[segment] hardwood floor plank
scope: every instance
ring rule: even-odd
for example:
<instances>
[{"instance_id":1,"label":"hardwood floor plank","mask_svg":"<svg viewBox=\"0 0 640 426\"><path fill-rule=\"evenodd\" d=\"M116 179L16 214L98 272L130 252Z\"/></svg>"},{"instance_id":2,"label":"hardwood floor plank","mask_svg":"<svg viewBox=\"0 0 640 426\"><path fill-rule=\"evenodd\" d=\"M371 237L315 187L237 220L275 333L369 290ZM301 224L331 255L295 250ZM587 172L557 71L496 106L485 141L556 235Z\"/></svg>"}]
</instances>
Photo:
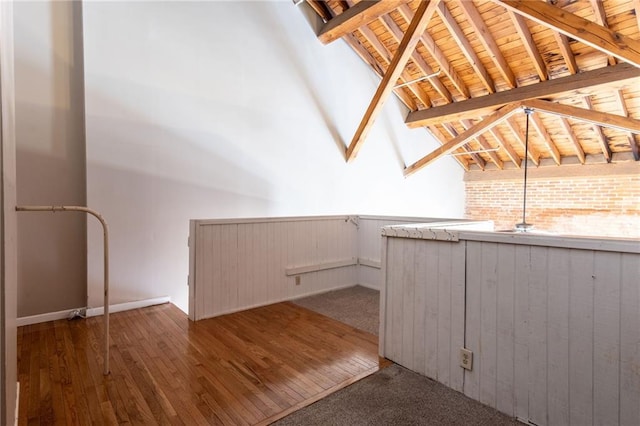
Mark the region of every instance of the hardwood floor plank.
<instances>
[{"instance_id":1,"label":"hardwood floor plank","mask_svg":"<svg viewBox=\"0 0 640 426\"><path fill-rule=\"evenodd\" d=\"M197 322L190 322L184 313L171 304L111 314L111 375L102 376L102 317L69 321L63 320L18 328L18 374L21 383L19 425L41 424L96 425L104 424L237 425L266 424L315 401L389 364L386 360L378 358L377 337L290 303L277 304Z\"/></svg>"}]
</instances>

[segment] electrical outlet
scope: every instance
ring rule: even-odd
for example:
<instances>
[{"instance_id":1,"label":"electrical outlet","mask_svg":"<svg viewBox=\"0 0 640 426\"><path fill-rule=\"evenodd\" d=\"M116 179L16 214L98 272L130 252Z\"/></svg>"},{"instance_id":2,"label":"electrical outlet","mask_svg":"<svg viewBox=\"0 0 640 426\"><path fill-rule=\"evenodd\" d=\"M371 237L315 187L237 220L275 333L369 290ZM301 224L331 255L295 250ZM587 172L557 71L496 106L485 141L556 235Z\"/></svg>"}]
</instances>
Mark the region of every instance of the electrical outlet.
<instances>
[{"instance_id":1,"label":"electrical outlet","mask_svg":"<svg viewBox=\"0 0 640 426\"><path fill-rule=\"evenodd\" d=\"M468 370L472 370L473 362L473 352L467 349L461 347L460 352L460 366L465 369Z\"/></svg>"},{"instance_id":2,"label":"electrical outlet","mask_svg":"<svg viewBox=\"0 0 640 426\"><path fill-rule=\"evenodd\" d=\"M301 277L299 276L295 276L295 284L296 286L300 285L301 281Z\"/></svg>"}]
</instances>

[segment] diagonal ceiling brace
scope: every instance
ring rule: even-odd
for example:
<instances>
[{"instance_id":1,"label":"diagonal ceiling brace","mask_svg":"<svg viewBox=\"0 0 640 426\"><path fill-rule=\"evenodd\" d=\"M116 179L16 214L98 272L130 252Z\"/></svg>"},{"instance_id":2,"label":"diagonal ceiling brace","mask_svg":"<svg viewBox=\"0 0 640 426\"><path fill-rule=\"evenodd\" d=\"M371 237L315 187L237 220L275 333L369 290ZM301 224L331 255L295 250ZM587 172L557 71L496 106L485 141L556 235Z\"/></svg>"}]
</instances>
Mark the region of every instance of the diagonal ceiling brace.
<instances>
[{"instance_id":1,"label":"diagonal ceiling brace","mask_svg":"<svg viewBox=\"0 0 640 426\"><path fill-rule=\"evenodd\" d=\"M505 106L498 110L456 137L433 151L413 164L405 168L404 173L405 177L409 176L413 174L439 158L452 152L472 139L494 127L520 110L523 104L520 102Z\"/></svg>"},{"instance_id":2,"label":"diagonal ceiling brace","mask_svg":"<svg viewBox=\"0 0 640 426\"><path fill-rule=\"evenodd\" d=\"M413 19L404 35L396 53L383 78L349 146L346 151L346 157L347 161L352 161L356 156L370 129L392 91L397 80L411 56L422 34L426 29L429 22L440 0L432 0L420 2Z\"/></svg>"}]
</instances>

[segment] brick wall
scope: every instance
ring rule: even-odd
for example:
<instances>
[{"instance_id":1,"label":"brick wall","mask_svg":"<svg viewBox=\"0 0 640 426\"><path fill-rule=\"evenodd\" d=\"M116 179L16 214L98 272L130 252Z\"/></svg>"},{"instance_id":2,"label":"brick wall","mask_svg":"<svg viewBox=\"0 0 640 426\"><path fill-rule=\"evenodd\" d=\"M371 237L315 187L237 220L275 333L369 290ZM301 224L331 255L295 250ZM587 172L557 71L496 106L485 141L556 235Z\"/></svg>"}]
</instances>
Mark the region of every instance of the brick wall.
<instances>
[{"instance_id":1,"label":"brick wall","mask_svg":"<svg viewBox=\"0 0 640 426\"><path fill-rule=\"evenodd\" d=\"M640 238L640 173L629 175L549 177L529 177L527 188L527 223L533 223L536 229L570 235ZM522 177L518 179L492 180L466 180L466 217L470 219L491 219L495 221L496 229L511 229L522 220L522 200L523 184Z\"/></svg>"}]
</instances>

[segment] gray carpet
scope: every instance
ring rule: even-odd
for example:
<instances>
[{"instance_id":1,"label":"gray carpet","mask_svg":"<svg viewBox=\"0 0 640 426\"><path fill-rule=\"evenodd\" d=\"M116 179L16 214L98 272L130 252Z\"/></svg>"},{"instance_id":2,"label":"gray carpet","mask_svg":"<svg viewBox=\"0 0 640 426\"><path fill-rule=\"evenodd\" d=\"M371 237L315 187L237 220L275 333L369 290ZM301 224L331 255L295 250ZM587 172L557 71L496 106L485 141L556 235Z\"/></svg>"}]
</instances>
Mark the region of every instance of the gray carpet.
<instances>
[{"instance_id":1,"label":"gray carpet","mask_svg":"<svg viewBox=\"0 0 640 426\"><path fill-rule=\"evenodd\" d=\"M516 425L522 426L523 424L473 400L432 380L394 364L311 405L295 412L272 424L277 426L322 425L348 426L369 425L485 425L489 426Z\"/></svg>"},{"instance_id":2,"label":"gray carpet","mask_svg":"<svg viewBox=\"0 0 640 426\"><path fill-rule=\"evenodd\" d=\"M348 288L329 292L313 296L307 297L293 301L296 304L347 324L353 327L367 332L377 336L379 328L379 291L374 290L360 286L356 286Z\"/></svg>"}]
</instances>

